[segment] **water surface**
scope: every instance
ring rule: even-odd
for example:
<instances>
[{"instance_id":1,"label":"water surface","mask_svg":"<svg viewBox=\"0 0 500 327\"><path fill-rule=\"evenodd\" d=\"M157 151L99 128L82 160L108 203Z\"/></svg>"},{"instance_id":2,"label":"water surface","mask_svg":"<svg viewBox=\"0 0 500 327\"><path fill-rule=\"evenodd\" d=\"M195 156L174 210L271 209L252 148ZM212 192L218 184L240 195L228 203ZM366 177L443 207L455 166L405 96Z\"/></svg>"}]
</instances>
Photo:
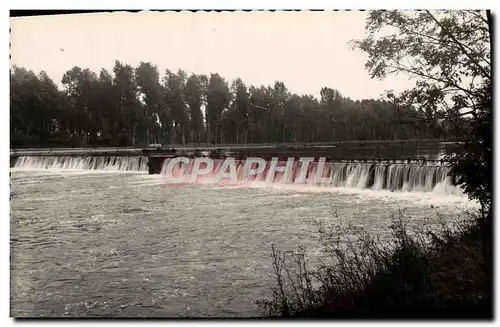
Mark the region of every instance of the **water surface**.
<instances>
[{"instance_id":1,"label":"water surface","mask_svg":"<svg viewBox=\"0 0 500 327\"><path fill-rule=\"evenodd\" d=\"M307 246L312 256L318 253L315 219L335 222L334 211L346 222L351 222L377 234L387 234L391 216L405 208L413 226L436 219L436 212L453 219L470 206L464 197L437 193L397 192L307 186L255 184L251 186L165 185L162 176L127 172L106 172L67 170L39 170L11 169L11 315L18 317L45 316L118 316L137 317L168 316L173 317L188 316L249 317L262 313L254 301L270 296L270 287L274 284L270 256L271 243L276 243L280 248L292 250L299 245Z\"/></svg>"}]
</instances>

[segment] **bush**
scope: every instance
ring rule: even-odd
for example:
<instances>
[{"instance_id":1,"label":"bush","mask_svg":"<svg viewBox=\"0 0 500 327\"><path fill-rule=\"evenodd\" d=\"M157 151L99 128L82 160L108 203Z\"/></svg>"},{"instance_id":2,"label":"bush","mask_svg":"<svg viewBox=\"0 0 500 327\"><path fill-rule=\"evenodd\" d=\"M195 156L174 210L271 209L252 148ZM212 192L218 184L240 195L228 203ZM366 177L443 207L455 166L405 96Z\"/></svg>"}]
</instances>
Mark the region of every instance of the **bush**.
<instances>
[{"instance_id":1,"label":"bush","mask_svg":"<svg viewBox=\"0 0 500 327\"><path fill-rule=\"evenodd\" d=\"M455 148L446 155L446 159L451 167L450 173L455 185L459 185L469 197L469 198L480 202L482 213L487 219L486 214L491 210L493 190L493 165L492 167L493 131L492 124L493 108L491 94L491 84L485 91L482 108L471 123L471 129L466 137L467 139L464 144Z\"/></svg>"},{"instance_id":2,"label":"bush","mask_svg":"<svg viewBox=\"0 0 500 327\"><path fill-rule=\"evenodd\" d=\"M277 285L273 289L273 299L258 301L267 316L296 317L410 317L440 316L455 317L492 317L490 292L491 268L488 264L491 245L490 235L482 224L483 220L472 216L466 221L457 222L450 226L442 224L441 232L423 228L412 233L407 228L404 217L400 215L392 222L390 239L382 241L353 226L344 227L340 224L328 227L320 226L319 231L320 240L324 255L316 268L309 268L305 247L293 252L283 252L272 246L273 269L276 275ZM350 239L345 239L340 235L351 235Z\"/></svg>"}]
</instances>

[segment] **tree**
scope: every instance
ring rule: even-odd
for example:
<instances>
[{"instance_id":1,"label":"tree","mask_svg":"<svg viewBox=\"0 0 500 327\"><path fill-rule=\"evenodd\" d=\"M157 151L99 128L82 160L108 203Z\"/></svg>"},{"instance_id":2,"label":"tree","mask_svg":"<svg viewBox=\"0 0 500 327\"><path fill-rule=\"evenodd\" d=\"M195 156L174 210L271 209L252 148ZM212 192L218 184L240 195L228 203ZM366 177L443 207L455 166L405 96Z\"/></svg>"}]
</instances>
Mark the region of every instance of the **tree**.
<instances>
[{"instance_id":1,"label":"tree","mask_svg":"<svg viewBox=\"0 0 500 327\"><path fill-rule=\"evenodd\" d=\"M222 114L227 109L231 101L229 88L226 81L218 74L211 74L207 89L207 104L206 108L207 112L207 140L210 142L215 144L222 143Z\"/></svg>"},{"instance_id":2,"label":"tree","mask_svg":"<svg viewBox=\"0 0 500 327\"><path fill-rule=\"evenodd\" d=\"M189 141L189 117L187 108L184 100L185 94L184 94L186 79L186 73L180 69L176 74L167 69L164 77L165 101L168 107L174 123L174 133L173 140L178 144L184 144Z\"/></svg>"},{"instance_id":3,"label":"tree","mask_svg":"<svg viewBox=\"0 0 500 327\"><path fill-rule=\"evenodd\" d=\"M249 135L249 120L250 100L248 91L247 87L243 81L239 77L233 81L231 86L232 96L233 101L232 105L235 112L236 126L237 130L235 140L236 143L247 143Z\"/></svg>"},{"instance_id":4,"label":"tree","mask_svg":"<svg viewBox=\"0 0 500 327\"><path fill-rule=\"evenodd\" d=\"M269 108L272 100L271 98L270 87L266 87L262 85L258 88L251 85L249 89L250 95L249 125L252 142L261 143L269 142L270 138L269 124L271 112Z\"/></svg>"},{"instance_id":5,"label":"tree","mask_svg":"<svg viewBox=\"0 0 500 327\"><path fill-rule=\"evenodd\" d=\"M143 103L143 118L140 122L140 128L144 142L148 144L153 140L154 143L158 143L160 135L157 126L157 121L162 109L162 97L161 93L162 89L160 83L160 79L158 70L156 66L150 63L140 62L139 66L135 69L135 77L137 84L139 93Z\"/></svg>"},{"instance_id":6,"label":"tree","mask_svg":"<svg viewBox=\"0 0 500 327\"><path fill-rule=\"evenodd\" d=\"M69 134L75 139L74 141L84 145L92 142L96 137L97 131L95 123L97 117L98 105L99 100L95 98L95 92L97 80L97 75L88 69L82 69L76 66L64 74L62 80L65 92L69 102L69 114L72 118L68 123Z\"/></svg>"},{"instance_id":7,"label":"tree","mask_svg":"<svg viewBox=\"0 0 500 327\"><path fill-rule=\"evenodd\" d=\"M193 74L187 79L184 91L185 97L186 102L189 108L190 120L190 127L192 134L191 139L195 141L199 144L202 138L204 130L202 107L205 101L205 95L208 81L206 75L199 75Z\"/></svg>"},{"instance_id":8,"label":"tree","mask_svg":"<svg viewBox=\"0 0 500 327\"><path fill-rule=\"evenodd\" d=\"M443 119L451 121L456 133L465 134L468 138L463 146L447 156L451 166L451 175L455 184L460 185L471 198L479 201L482 207L483 215L490 210L492 198L491 171L491 122L492 112L491 89L491 14L478 11L447 11L431 12L427 10L413 12L391 11L372 11L368 17L366 27L369 34L365 39L354 42L355 46L368 54L369 58L366 66L372 77L381 78L391 74L405 73L416 79L416 86L398 96L390 95L398 104L412 106L418 109L422 115L426 124L431 126L434 131L438 131L438 122ZM384 32L393 31L387 35L378 35L384 28ZM467 129L470 124L472 129Z\"/></svg>"},{"instance_id":9,"label":"tree","mask_svg":"<svg viewBox=\"0 0 500 327\"><path fill-rule=\"evenodd\" d=\"M445 118L449 115L464 115L469 114L476 116L481 107L483 90L491 83L490 55L488 19L480 11L441 11L435 12L427 11L395 11L371 11L368 17L366 27L369 34L366 38L353 42L354 46L368 54L369 58L365 66L373 78L383 78L387 76L403 73L415 79L417 86L393 98L402 104L410 104L426 116L426 122L436 129L438 119Z\"/></svg>"},{"instance_id":10,"label":"tree","mask_svg":"<svg viewBox=\"0 0 500 327\"><path fill-rule=\"evenodd\" d=\"M283 82L275 81L274 88L270 90L271 95L272 99L270 109L270 114L271 142L285 142L286 139L287 121L285 118L287 114L286 109L286 105L290 96L290 93Z\"/></svg>"},{"instance_id":11,"label":"tree","mask_svg":"<svg viewBox=\"0 0 500 327\"><path fill-rule=\"evenodd\" d=\"M59 125L56 119L57 115L60 111L61 95L56 85L50 77L43 71L38 75L39 85L39 98L40 104L39 109L37 112L40 118L38 120L39 124L39 141L42 143L48 141L54 134L59 127Z\"/></svg>"},{"instance_id":12,"label":"tree","mask_svg":"<svg viewBox=\"0 0 500 327\"><path fill-rule=\"evenodd\" d=\"M469 137L461 147L454 153L447 154L447 158L452 166L451 174L455 184L461 186L471 199L475 199L480 202L483 218L492 218L489 216L492 204L493 175L492 168L492 114L493 110L491 94L491 89L487 89L484 94L484 99L482 105L482 110L478 112L472 123L472 129L467 133Z\"/></svg>"},{"instance_id":13,"label":"tree","mask_svg":"<svg viewBox=\"0 0 500 327\"><path fill-rule=\"evenodd\" d=\"M113 83L113 76L106 69L101 69L97 83L96 82L95 98L98 103L96 105L98 108L98 121L97 126L99 126L99 140L96 144L105 145L118 145L118 136L119 130L115 126L113 122L117 121L119 119L119 115L117 111L116 97L114 97L115 91Z\"/></svg>"},{"instance_id":14,"label":"tree","mask_svg":"<svg viewBox=\"0 0 500 327\"><path fill-rule=\"evenodd\" d=\"M311 95L301 95L290 92L282 82L276 82L271 86L262 85L258 87L247 85L238 77L230 85L220 76L214 73L210 76L192 74L188 77L181 69L176 73L167 70L161 80L156 66L150 63L141 62L135 69L116 60L112 73L104 69L97 74L85 68L73 67L63 75L63 89L59 90L45 73L36 74L23 68L13 67L11 74L11 142L17 145L27 144L71 146L100 145L112 146L155 143L180 143L209 141L215 143L308 142L327 141L420 138L431 138L433 132L425 121L426 115L405 102L396 103L389 96L385 99L354 101L345 97L337 90L325 87L320 90L320 100ZM464 118L460 117L437 122L440 135L457 130Z\"/></svg>"},{"instance_id":15,"label":"tree","mask_svg":"<svg viewBox=\"0 0 500 327\"><path fill-rule=\"evenodd\" d=\"M135 78L134 69L129 65L123 65L120 61L115 61L113 72L115 74L113 83L114 89L113 95L116 100L117 112L120 114L116 123L120 134L119 139L119 145L133 145L136 141L136 131L140 118L140 103L138 99L138 90Z\"/></svg>"},{"instance_id":16,"label":"tree","mask_svg":"<svg viewBox=\"0 0 500 327\"><path fill-rule=\"evenodd\" d=\"M43 71L37 76L34 72L15 66L11 70L10 78L11 86L10 85L11 135L11 142L18 144L35 143L39 145L48 142L55 132L59 125L56 119L59 115L59 111L61 108L61 94L54 82Z\"/></svg>"}]
</instances>

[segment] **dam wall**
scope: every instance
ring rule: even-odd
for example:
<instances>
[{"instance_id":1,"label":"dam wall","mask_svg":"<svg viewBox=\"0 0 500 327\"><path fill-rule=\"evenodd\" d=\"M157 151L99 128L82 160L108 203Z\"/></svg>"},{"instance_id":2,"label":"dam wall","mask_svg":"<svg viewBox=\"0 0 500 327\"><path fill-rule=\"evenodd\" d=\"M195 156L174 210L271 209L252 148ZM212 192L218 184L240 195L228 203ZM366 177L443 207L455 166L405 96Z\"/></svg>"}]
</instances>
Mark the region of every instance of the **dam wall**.
<instances>
[{"instance_id":1,"label":"dam wall","mask_svg":"<svg viewBox=\"0 0 500 327\"><path fill-rule=\"evenodd\" d=\"M54 165L64 159L72 167L77 164L70 157L78 157L84 166L95 165L100 168L105 160L106 165L115 165L123 160L115 158L126 157L141 158L141 166L146 160L149 174L160 174L165 160L169 158L180 157L209 157L213 159L222 159L228 157L233 157L239 161L249 157L259 157L268 161L275 157L282 159L290 157L312 157L317 158L324 157L329 162L400 163L430 164L443 165L442 155L454 147L453 143L425 141L357 141L355 142L321 143L307 144L285 144L207 145L178 146L139 148L49 148L27 149L10 149L10 166L14 167L19 158L42 157L46 159L35 161L48 166ZM53 157L61 157L58 161ZM103 159L91 159L100 157Z\"/></svg>"}]
</instances>

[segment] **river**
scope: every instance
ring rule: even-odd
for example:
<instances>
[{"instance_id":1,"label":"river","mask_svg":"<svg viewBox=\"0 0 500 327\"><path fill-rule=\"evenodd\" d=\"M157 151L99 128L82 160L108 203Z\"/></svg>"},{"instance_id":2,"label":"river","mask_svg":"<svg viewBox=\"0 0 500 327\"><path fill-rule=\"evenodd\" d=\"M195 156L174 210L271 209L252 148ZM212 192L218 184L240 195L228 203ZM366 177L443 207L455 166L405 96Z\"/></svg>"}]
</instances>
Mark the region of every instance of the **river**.
<instances>
[{"instance_id":1,"label":"river","mask_svg":"<svg viewBox=\"0 0 500 327\"><path fill-rule=\"evenodd\" d=\"M387 233L392 217L404 208L412 226L437 221L437 213L452 220L472 206L465 197L454 192L409 192L337 187L329 188L305 185L286 185L262 183L222 186L207 184L166 184L161 175L148 175L143 172L52 169L30 169L19 167L11 169L11 315L18 317L187 317L252 317L262 314L255 301L270 296L270 287L274 285L270 256L271 244L275 243L282 249L294 250L298 245L305 245L312 256L318 254L316 219L335 222L334 210L346 223L351 222L377 234Z\"/></svg>"}]
</instances>

